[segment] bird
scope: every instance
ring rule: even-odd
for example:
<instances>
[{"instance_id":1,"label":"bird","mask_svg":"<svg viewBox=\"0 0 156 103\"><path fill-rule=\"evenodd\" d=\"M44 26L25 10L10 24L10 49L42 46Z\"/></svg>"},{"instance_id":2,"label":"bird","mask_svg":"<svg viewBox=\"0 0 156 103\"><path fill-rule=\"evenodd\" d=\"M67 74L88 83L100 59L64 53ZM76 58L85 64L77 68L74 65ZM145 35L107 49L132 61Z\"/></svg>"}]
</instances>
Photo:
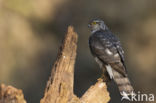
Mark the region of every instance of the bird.
<instances>
[{"instance_id":1,"label":"bird","mask_svg":"<svg viewBox=\"0 0 156 103\"><path fill-rule=\"evenodd\" d=\"M112 33L103 20L99 19L94 19L89 22L88 27L90 28L91 34L89 37L89 45L91 53L95 59L95 60L99 65L103 72L102 74L103 82L104 80L107 84L110 81L115 80L113 81L117 84L120 94L126 93L129 94L134 91L127 74L127 70L125 65L124 52L120 41L118 37Z\"/></svg>"}]
</instances>

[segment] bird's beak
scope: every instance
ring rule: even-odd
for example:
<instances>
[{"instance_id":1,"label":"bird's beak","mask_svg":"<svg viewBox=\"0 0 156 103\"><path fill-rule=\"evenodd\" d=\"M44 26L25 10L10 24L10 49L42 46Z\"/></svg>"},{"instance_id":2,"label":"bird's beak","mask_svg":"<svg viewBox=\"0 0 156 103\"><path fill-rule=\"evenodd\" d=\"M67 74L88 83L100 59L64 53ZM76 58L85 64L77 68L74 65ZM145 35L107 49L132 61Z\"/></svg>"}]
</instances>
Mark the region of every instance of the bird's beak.
<instances>
[{"instance_id":1,"label":"bird's beak","mask_svg":"<svg viewBox=\"0 0 156 103\"><path fill-rule=\"evenodd\" d=\"M92 27L91 26L91 24L88 24L88 28Z\"/></svg>"}]
</instances>

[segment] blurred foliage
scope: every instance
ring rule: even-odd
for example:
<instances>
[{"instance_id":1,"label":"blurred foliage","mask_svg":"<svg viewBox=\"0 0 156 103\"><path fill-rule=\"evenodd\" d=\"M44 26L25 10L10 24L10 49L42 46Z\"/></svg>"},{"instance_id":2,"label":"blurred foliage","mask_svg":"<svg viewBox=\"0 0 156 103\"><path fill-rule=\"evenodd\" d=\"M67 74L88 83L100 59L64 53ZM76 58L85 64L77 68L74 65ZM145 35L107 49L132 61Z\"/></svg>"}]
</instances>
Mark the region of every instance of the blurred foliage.
<instances>
[{"instance_id":1,"label":"blurred foliage","mask_svg":"<svg viewBox=\"0 0 156 103\"><path fill-rule=\"evenodd\" d=\"M123 45L125 51L126 63L128 70L129 76L131 79L132 83L137 91L141 91L143 93L156 93L156 74L155 76L156 68L155 70L156 64L155 62L156 58L156 50L155 46L156 42L156 33L155 29L156 25L156 1L152 0L131 0L127 1L119 0L118 1L114 0L81 0L77 1L71 0L0 0L0 83L4 83L12 85L16 87L24 90L25 97L29 103L37 103L43 95L44 89L50 73L52 65L55 60L57 53L59 47L62 39L66 31L68 25L73 25L76 31L79 34L78 51L75 74L75 93L79 96L81 96L89 86L96 82L96 80L100 75L100 70L98 66L95 62L89 50L88 43L88 39L90 32L87 27L88 20L99 17L104 20L113 33L118 35ZM113 99L110 103L119 102L121 97L115 95L118 94L118 90L114 89L114 85L110 86L111 95Z\"/></svg>"}]
</instances>

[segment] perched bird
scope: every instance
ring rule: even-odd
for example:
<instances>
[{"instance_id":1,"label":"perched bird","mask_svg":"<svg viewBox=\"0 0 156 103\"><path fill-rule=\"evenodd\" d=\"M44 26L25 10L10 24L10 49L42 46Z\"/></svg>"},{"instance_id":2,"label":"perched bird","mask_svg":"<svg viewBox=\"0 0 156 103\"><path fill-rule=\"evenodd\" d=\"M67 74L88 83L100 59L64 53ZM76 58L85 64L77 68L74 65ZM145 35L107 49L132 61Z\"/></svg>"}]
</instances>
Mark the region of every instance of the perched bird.
<instances>
[{"instance_id":1,"label":"perched bird","mask_svg":"<svg viewBox=\"0 0 156 103\"><path fill-rule=\"evenodd\" d=\"M91 30L91 35L89 38L89 44L91 52L94 57L96 61L99 65L100 67L103 71L103 77L104 81L108 82L109 81L113 79L117 85L119 89L121 95L124 92L130 94L132 91L133 93L133 88L128 78L126 69L124 61L124 52L122 48L121 44L119 40L108 28L102 20L98 19L93 19L88 25L88 26Z\"/></svg>"}]
</instances>

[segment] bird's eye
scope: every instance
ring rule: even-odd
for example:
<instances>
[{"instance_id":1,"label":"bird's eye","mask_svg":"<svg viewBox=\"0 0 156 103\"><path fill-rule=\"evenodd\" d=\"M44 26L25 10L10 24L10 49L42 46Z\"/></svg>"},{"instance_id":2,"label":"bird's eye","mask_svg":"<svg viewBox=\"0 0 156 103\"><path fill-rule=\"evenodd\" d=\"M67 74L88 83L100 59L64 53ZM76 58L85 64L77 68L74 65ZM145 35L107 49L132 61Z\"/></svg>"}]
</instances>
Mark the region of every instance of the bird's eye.
<instances>
[{"instance_id":1,"label":"bird's eye","mask_svg":"<svg viewBox=\"0 0 156 103\"><path fill-rule=\"evenodd\" d=\"M95 22L90 23L93 25L98 24Z\"/></svg>"}]
</instances>

